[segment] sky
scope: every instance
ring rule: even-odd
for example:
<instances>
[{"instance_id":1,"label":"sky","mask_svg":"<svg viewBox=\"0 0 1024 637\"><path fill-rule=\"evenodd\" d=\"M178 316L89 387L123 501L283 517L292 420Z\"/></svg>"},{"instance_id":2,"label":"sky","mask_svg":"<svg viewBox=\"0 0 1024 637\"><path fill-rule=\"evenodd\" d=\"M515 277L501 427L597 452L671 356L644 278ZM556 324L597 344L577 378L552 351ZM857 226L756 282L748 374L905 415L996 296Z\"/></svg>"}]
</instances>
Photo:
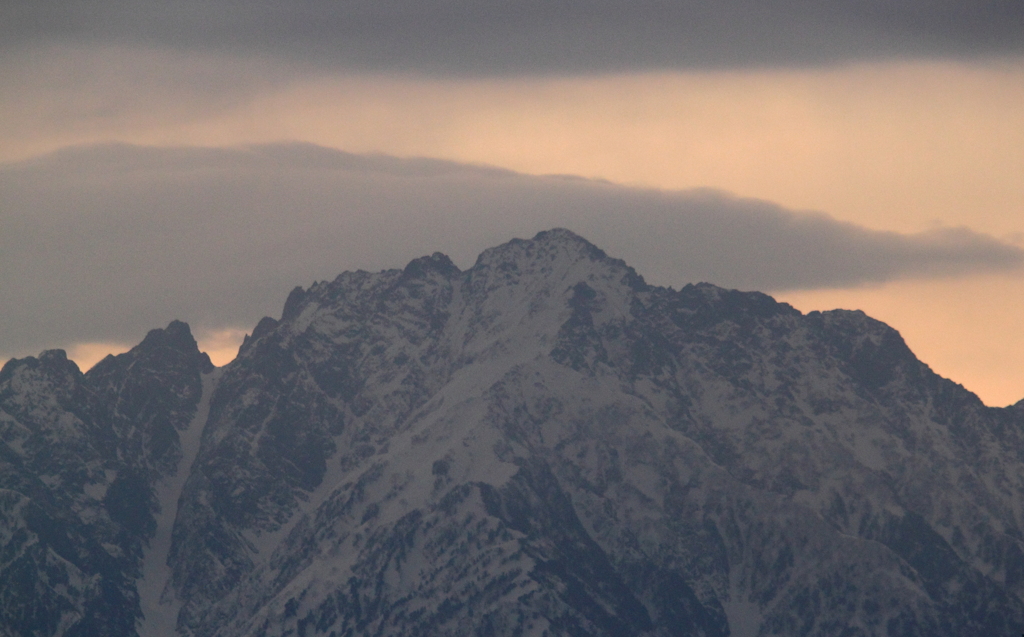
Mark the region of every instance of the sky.
<instances>
[{"instance_id":1,"label":"sky","mask_svg":"<svg viewBox=\"0 0 1024 637\"><path fill-rule=\"evenodd\" d=\"M1024 101L1024 4L1018 0L980 1L717 2L349 1L209 1L16 0L0 5L0 314L0 357L23 356L60 346L85 369L107 353L123 351L172 319L187 320L216 363L225 364L261 316L278 316L289 290L348 270L393 268L434 250L447 253L464 269L487 247L556 226L568 227L633 266L651 283L677 287L699 281L767 292L803 311L858 308L898 329L921 360L997 407L1024 399Z\"/></svg>"}]
</instances>

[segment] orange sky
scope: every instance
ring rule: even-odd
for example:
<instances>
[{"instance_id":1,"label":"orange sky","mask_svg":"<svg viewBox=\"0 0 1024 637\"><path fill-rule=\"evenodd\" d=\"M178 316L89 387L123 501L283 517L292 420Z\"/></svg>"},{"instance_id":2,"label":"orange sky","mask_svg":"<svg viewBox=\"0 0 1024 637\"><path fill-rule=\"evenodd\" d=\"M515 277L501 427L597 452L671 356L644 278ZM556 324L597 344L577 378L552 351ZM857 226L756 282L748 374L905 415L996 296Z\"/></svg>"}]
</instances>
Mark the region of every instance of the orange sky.
<instances>
[{"instance_id":1,"label":"orange sky","mask_svg":"<svg viewBox=\"0 0 1024 637\"><path fill-rule=\"evenodd\" d=\"M45 55L5 82L13 89L0 97L0 160L19 159L72 143L118 141L160 145L220 145L298 139L350 151L426 156L491 164L533 174L564 173L667 189L708 186L773 201L792 209L821 210L839 219L878 229L912 233L937 226L964 226L1024 245L1024 61L959 64L937 62L862 64L814 70L634 74L555 79L430 80L396 76L307 75L286 81L252 81L245 89L225 94L195 86L191 93L132 76L130 62L106 51L117 71L102 81L76 82L73 73L57 88L58 67ZM993 406L1024 399L1024 338L1016 325L1024 307L1024 274L925 281L902 281L875 288L776 293L800 309L859 308L899 329L918 356L940 373L967 386ZM203 341L221 363L229 359L242 332L228 330ZM211 78L229 72L256 77L244 64L233 70L199 58L193 65ZM81 363L119 345L109 344L71 350ZM77 96L73 102L52 102L59 90ZM162 91L174 91L178 98L170 102Z\"/></svg>"}]
</instances>

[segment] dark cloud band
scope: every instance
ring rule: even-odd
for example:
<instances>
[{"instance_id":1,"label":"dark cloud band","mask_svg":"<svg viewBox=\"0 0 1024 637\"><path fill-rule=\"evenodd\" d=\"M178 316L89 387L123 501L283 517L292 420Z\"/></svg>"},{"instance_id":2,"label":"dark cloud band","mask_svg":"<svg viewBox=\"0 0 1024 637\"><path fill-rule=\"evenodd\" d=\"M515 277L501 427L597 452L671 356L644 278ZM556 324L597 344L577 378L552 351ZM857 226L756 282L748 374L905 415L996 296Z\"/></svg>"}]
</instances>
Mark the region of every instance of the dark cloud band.
<instances>
[{"instance_id":1,"label":"dark cloud band","mask_svg":"<svg viewBox=\"0 0 1024 637\"><path fill-rule=\"evenodd\" d=\"M754 0L672 1L657 0L562 2L534 0L378 0L278 2L262 0L242 4L225 0L165 2L161 0L40 0L5 3L0 12L0 40L6 47L36 43L141 45L276 56L349 70L500 74L557 73L816 64L896 58L1020 55L1024 50L1024 4L1018 0L931 0L824 2L817 0L758 1Z\"/></svg>"},{"instance_id":2,"label":"dark cloud band","mask_svg":"<svg viewBox=\"0 0 1024 637\"><path fill-rule=\"evenodd\" d=\"M966 229L944 229L913 235L873 231L819 214L798 214L766 201L739 199L717 191L660 192L568 177L533 177L502 170L434 160L353 155L314 146L292 144L238 149L165 149L107 146L72 149L0 169L0 353L21 354L82 341L135 341L148 329L179 317L199 328L250 327L264 314L276 314L291 287L337 276L342 270L401 267L417 256L442 250L464 268L485 248L555 226L568 227L633 266L653 284L678 286L698 280L747 289L777 290L841 287L913 277L933 277L1018 268L1024 261L1024 250Z\"/></svg>"}]
</instances>

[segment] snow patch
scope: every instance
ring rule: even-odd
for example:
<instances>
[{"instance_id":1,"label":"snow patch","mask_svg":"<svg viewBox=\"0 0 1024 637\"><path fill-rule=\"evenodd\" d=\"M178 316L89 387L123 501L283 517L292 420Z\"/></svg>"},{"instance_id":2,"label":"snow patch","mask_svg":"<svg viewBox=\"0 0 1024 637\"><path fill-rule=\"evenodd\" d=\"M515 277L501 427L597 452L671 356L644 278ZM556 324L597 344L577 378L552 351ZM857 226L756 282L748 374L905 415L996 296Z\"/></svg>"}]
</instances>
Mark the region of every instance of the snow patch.
<instances>
[{"instance_id":1,"label":"snow patch","mask_svg":"<svg viewBox=\"0 0 1024 637\"><path fill-rule=\"evenodd\" d=\"M739 601L726 601L721 603L726 614L731 637L756 637L762 623L762 618L759 606L755 602Z\"/></svg>"},{"instance_id":2,"label":"snow patch","mask_svg":"<svg viewBox=\"0 0 1024 637\"><path fill-rule=\"evenodd\" d=\"M177 599L171 586L172 567L167 563L171 541L171 534L177 514L179 499L198 452L202 433L209 413L211 397L222 372L220 368L202 376L202 394L195 416L186 429L179 432L182 451L182 457L174 474L166 477L155 486L160 510L156 517L157 527L156 533L145 553L142 574L137 584L143 618L138 627L139 637L168 637L176 634L177 617L182 603Z\"/></svg>"}]
</instances>

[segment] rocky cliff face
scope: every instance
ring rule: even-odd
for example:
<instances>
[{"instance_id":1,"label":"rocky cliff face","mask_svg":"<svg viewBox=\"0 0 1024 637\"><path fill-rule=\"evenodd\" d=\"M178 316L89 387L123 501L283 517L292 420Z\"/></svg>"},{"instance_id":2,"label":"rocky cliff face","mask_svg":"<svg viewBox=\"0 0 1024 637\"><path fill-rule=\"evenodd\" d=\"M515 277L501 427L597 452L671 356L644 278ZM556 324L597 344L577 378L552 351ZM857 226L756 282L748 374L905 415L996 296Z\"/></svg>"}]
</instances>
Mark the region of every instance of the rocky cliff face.
<instances>
[{"instance_id":1,"label":"rocky cliff face","mask_svg":"<svg viewBox=\"0 0 1024 637\"><path fill-rule=\"evenodd\" d=\"M207 355L200 353L185 323L173 322L164 330L154 330L131 352L103 360L85 375L60 350L46 351L40 357L9 361L0 372L0 584L0 633L8 635L131 635L141 617L136 579L140 576L146 542L155 534L159 503L154 496L154 484L177 471L181 454L179 433L191 420L201 393L201 373L213 370Z\"/></svg>"},{"instance_id":2,"label":"rocky cliff face","mask_svg":"<svg viewBox=\"0 0 1024 637\"><path fill-rule=\"evenodd\" d=\"M849 635L1016 634L1024 623L1024 409L989 409L965 389L932 373L889 327L856 312L801 313L764 295L696 285L678 291L647 286L635 272L568 231L555 230L488 250L464 273L440 253L414 261L402 271L348 273L290 294L281 320L261 320L233 363L214 372L180 322L153 333L131 353L109 358L84 376L57 351L8 363L0 373L1 625L12 634L201 635Z\"/></svg>"}]
</instances>

